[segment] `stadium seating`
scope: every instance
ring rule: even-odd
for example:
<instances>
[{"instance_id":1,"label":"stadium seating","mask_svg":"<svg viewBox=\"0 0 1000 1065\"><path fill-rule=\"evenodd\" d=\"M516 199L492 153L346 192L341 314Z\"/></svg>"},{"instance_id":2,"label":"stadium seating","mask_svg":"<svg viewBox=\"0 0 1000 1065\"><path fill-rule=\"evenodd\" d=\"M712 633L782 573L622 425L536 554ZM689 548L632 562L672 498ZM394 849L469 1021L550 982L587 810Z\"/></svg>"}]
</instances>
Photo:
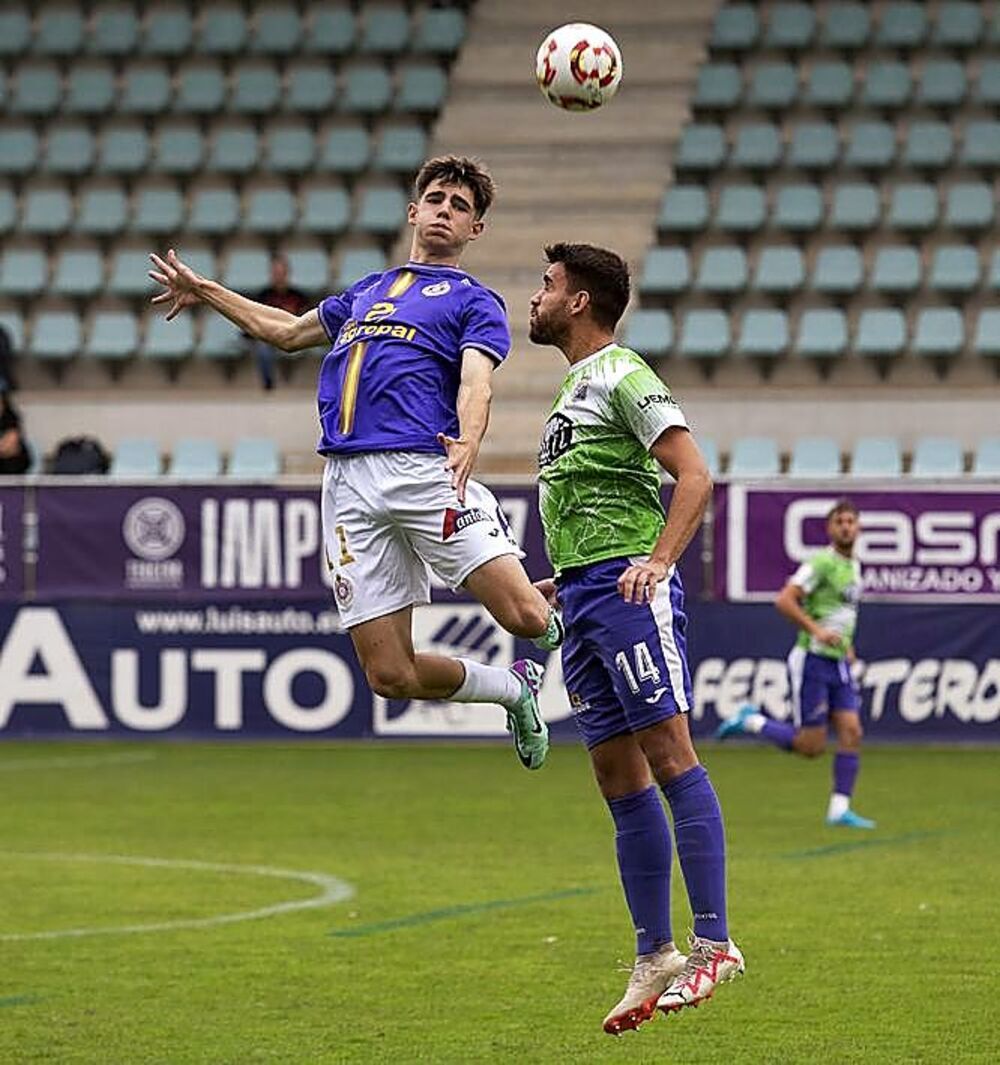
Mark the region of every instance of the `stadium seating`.
<instances>
[{"instance_id":1,"label":"stadium seating","mask_svg":"<svg viewBox=\"0 0 1000 1065\"><path fill-rule=\"evenodd\" d=\"M926 436L918 439L914 448L910 474L917 477L959 477L964 471L964 459L960 443L954 438Z\"/></svg>"},{"instance_id":2,"label":"stadium seating","mask_svg":"<svg viewBox=\"0 0 1000 1065\"><path fill-rule=\"evenodd\" d=\"M839 475L841 467L840 449L834 440L824 437L804 437L796 440L791 456L788 471L789 477L804 478L824 478Z\"/></svg>"},{"instance_id":3,"label":"stadium seating","mask_svg":"<svg viewBox=\"0 0 1000 1065\"><path fill-rule=\"evenodd\" d=\"M222 459L217 445L211 440L200 438L182 438L176 443L169 461L167 472L172 477L188 479L209 479L218 476L222 471Z\"/></svg>"},{"instance_id":4,"label":"stadium seating","mask_svg":"<svg viewBox=\"0 0 1000 1065\"><path fill-rule=\"evenodd\" d=\"M268 479L280 474L280 457L273 441L265 438L242 438L235 443L230 459L228 473L230 477Z\"/></svg>"},{"instance_id":5,"label":"stadium seating","mask_svg":"<svg viewBox=\"0 0 1000 1065\"><path fill-rule=\"evenodd\" d=\"M902 458L898 440L886 437L862 437L856 441L849 472L855 477L878 478L895 478L902 472Z\"/></svg>"},{"instance_id":6,"label":"stadium seating","mask_svg":"<svg viewBox=\"0 0 1000 1065\"><path fill-rule=\"evenodd\" d=\"M109 471L109 477L123 479L133 478L144 479L160 476L161 468L161 460L158 446L154 440L143 438L127 438L120 441L114 450Z\"/></svg>"}]
</instances>

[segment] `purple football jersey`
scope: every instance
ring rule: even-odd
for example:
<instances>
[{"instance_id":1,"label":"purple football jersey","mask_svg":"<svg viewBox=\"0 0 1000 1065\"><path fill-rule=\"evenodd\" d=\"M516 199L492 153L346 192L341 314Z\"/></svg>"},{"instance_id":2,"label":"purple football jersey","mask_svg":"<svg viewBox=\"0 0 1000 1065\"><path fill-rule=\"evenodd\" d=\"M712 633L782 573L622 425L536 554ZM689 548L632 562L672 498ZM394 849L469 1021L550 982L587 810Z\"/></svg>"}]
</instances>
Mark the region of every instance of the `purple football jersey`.
<instances>
[{"instance_id":1,"label":"purple football jersey","mask_svg":"<svg viewBox=\"0 0 1000 1065\"><path fill-rule=\"evenodd\" d=\"M461 352L473 347L500 363L509 353L510 337L504 304L500 296L458 268L412 263L379 274L368 275L340 295L326 298L318 307L319 317L333 345L319 371L318 400L322 434L318 449L321 454L342 454L394 450L442 452L435 434L459 435L456 405L461 372Z\"/></svg>"}]
</instances>

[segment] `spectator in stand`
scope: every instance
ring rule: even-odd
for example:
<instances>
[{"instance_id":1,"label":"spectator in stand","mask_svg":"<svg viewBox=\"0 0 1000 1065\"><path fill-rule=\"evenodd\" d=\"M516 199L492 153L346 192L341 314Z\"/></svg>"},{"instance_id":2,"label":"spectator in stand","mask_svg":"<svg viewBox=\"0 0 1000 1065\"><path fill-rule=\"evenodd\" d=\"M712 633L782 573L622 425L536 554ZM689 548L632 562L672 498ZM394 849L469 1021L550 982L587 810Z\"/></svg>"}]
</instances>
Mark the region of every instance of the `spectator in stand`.
<instances>
[{"instance_id":1,"label":"spectator in stand","mask_svg":"<svg viewBox=\"0 0 1000 1065\"><path fill-rule=\"evenodd\" d=\"M287 258L280 253L273 256L270 265L270 285L255 297L257 302L279 308L297 316L303 315L314 307L315 301L310 300L305 293L289 284L289 270ZM277 352L274 347L260 340L253 340L252 345L264 390L274 389L274 375Z\"/></svg>"},{"instance_id":2,"label":"spectator in stand","mask_svg":"<svg viewBox=\"0 0 1000 1065\"><path fill-rule=\"evenodd\" d=\"M8 330L0 323L0 393L16 390L17 386L13 373L13 366L15 353L12 339Z\"/></svg>"},{"instance_id":3,"label":"spectator in stand","mask_svg":"<svg viewBox=\"0 0 1000 1065\"><path fill-rule=\"evenodd\" d=\"M0 475L18 475L27 472L31 462L29 453L22 430L20 417L10 398L8 390L0 390Z\"/></svg>"}]
</instances>

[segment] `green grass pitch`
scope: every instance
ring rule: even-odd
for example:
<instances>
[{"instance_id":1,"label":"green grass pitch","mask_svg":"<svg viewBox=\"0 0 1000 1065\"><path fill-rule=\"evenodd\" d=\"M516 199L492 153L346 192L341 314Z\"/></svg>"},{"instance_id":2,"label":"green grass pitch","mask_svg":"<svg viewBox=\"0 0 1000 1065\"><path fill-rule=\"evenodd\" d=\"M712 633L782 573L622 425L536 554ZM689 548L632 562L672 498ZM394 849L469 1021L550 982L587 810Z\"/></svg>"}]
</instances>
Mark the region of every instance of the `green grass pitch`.
<instances>
[{"instance_id":1,"label":"green grass pitch","mask_svg":"<svg viewBox=\"0 0 1000 1065\"><path fill-rule=\"evenodd\" d=\"M522 771L510 750L500 746L14 744L0 745L0 1062L113 1065L552 1062L846 1063L997 1061L1000 846L1000 749L871 748L864 755L857 807L880 822L876 833L848 833L823 826L830 762L804 763L763 747L703 747L727 820L731 927L749 962L746 977L720 989L712 1002L615 1039L601 1033L601 1018L625 986L618 960L630 958L634 944L617 881L609 817L593 786L583 750L557 746L540 774ZM322 889L313 883L223 870L103 862L58 856L113 856L265 867L323 874L348 881L357 893L347 901L247 921L134 933L24 939L29 934L211 919L310 898ZM686 895L675 863L674 918L678 939L689 926Z\"/></svg>"}]
</instances>

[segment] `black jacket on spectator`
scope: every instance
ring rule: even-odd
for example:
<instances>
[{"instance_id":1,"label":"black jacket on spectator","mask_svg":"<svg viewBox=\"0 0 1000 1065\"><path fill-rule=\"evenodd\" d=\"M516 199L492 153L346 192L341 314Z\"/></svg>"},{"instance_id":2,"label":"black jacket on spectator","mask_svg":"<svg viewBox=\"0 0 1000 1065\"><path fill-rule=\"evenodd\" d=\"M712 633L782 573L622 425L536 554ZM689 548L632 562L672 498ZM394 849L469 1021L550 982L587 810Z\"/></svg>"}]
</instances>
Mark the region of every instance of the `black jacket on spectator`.
<instances>
[{"instance_id":1,"label":"black jacket on spectator","mask_svg":"<svg viewBox=\"0 0 1000 1065\"><path fill-rule=\"evenodd\" d=\"M30 456L22 433L20 416L12 404L6 392L0 392L0 475L15 475L25 473L30 465Z\"/></svg>"}]
</instances>

